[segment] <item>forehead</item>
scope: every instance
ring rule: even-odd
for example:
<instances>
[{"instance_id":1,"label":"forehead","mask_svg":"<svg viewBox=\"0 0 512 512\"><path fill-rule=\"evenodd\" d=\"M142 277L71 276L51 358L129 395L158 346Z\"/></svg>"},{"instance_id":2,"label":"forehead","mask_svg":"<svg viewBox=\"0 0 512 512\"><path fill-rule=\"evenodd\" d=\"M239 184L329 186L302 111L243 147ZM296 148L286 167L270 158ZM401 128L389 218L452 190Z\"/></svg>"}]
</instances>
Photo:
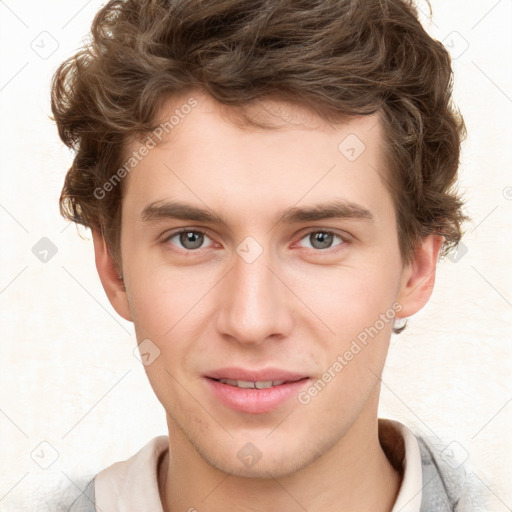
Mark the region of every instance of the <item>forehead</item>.
<instances>
[{"instance_id":1,"label":"forehead","mask_svg":"<svg viewBox=\"0 0 512 512\"><path fill-rule=\"evenodd\" d=\"M377 211L390 206L391 201L383 179L385 168L382 146L382 134L378 115L347 118L336 124L329 123L310 110L293 104L275 100L260 101L246 110L250 118L268 125L264 128L245 124L238 108L219 104L209 96L196 93L170 100L162 106L159 118L162 124L148 137L163 139L156 146L148 150L129 173L126 180L123 209L140 218L145 207L152 202L171 200L184 202L211 209L227 218L236 211L234 221L251 220L268 214L270 218L275 211L299 204L326 202L339 199L357 203L371 211ZM147 138L141 142L131 141L128 154L139 151L149 143Z\"/></svg>"}]
</instances>

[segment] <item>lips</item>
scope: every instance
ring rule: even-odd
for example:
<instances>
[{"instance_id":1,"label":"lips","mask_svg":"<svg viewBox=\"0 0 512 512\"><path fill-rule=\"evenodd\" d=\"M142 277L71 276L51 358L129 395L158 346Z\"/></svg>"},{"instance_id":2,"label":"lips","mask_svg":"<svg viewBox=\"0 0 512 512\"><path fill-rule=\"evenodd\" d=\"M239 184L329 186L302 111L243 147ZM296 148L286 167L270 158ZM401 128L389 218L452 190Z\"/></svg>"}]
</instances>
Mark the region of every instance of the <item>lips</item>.
<instances>
[{"instance_id":1,"label":"lips","mask_svg":"<svg viewBox=\"0 0 512 512\"><path fill-rule=\"evenodd\" d=\"M229 408L241 412L256 414L268 413L280 407L297 395L307 384L309 377L303 374L295 373L279 369L249 370L238 368L226 368L209 372L205 377L206 388L212 397L216 399Z\"/></svg>"}]
</instances>

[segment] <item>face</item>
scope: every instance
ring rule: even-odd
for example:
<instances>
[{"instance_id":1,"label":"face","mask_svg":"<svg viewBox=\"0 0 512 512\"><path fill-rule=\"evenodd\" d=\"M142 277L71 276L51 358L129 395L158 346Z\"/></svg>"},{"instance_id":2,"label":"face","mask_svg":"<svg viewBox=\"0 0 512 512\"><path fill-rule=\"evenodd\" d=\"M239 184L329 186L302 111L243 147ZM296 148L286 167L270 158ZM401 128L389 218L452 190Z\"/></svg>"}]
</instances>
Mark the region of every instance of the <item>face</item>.
<instances>
[{"instance_id":1,"label":"face","mask_svg":"<svg viewBox=\"0 0 512 512\"><path fill-rule=\"evenodd\" d=\"M149 150L126 178L122 210L121 255L125 290L106 283L106 271L99 271L113 305L122 316L134 322L138 343L145 342L154 361L145 367L150 383L166 411L170 431L211 466L238 476L282 476L301 469L336 446L365 418L370 423L376 415L379 377L385 361L395 312L400 316L418 307L407 292L418 266L401 264L393 202L382 178L385 173L380 123L377 116L359 117L334 126L291 105L266 103L267 112L277 112L284 120L277 129L248 128L234 123L228 107L222 107L209 97L196 94L196 107L189 109L164 142ZM168 119L181 103L175 100L162 110L162 118ZM97 262L101 268L101 248L96 234ZM132 142L129 153L142 149L140 142Z\"/></svg>"}]
</instances>

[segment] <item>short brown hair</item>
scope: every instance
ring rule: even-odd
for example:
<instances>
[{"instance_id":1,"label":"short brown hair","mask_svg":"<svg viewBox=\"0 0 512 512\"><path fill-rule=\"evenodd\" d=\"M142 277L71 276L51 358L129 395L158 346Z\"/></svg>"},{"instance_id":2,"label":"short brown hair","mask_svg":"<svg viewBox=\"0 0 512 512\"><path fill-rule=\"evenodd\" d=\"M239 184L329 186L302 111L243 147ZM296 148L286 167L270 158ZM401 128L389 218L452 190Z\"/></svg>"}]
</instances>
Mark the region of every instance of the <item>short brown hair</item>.
<instances>
[{"instance_id":1,"label":"short brown hair","mask_svg":"<svg viewBox=\"0 0 512 512\"><path fill-rule=\"evenodd\" d=\"M463 119L451 103L452 75L450 56L441 43L431 38L421 26L413 3L402 0L110 0L98 13L93 22L91 40L57 69L52 86L52 109L62 141L76 152L59 200L62 215L70 220L101 231L118 266L122 186L115 187L99 200L95 192L122 166L127 140L153 129L163 99L198 88L224 104L243 107L269 96L302 104L332 118L379 113L384 127L388 171L387 182L395 204L402 260L410 260L417 242L432 232L445 236L444 254L453 248L461 239L462 203L455 190L461 139L465 132Z\"/></svg>"}]
</instances>

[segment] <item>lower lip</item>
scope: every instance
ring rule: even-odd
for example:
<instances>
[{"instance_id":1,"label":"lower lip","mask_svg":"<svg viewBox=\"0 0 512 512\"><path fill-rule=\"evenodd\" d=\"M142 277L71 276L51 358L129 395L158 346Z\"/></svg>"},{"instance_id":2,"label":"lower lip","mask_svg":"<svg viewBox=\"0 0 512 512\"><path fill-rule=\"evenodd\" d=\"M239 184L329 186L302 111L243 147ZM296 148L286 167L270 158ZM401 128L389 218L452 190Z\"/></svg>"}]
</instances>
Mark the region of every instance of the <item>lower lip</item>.
<instances>
[{"instance_id":1,"label":"lower lip","mask_svg":"<svg viewBox=\"0 0 512 512\"><path fill-rule=\"evenodd\" d=\"M263 389L246 389L222 383L216 380L210 378L206 378L207 384L214 394L222 403L231 408L243 412L258 414L271 412L283 404L292 397L296 397L301 390L308 382L310 378L305 378L299 381L285 383L281 385Z\"/></svg>"}]
</instances>

